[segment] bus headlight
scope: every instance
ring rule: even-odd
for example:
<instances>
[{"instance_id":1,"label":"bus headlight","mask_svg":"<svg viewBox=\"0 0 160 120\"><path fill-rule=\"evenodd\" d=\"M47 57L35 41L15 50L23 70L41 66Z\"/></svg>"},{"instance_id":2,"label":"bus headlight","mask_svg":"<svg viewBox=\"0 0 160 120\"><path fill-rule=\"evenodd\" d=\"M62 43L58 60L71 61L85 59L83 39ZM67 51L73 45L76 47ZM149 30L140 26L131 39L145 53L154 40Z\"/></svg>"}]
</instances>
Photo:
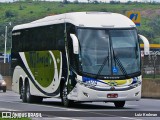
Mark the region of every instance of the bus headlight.
<instances>
[{"instance_id":1,"label":"bus headlight","mask_svg":"<svg viewBox=\"0 0 160 120\"><path fill-rule=\"evenodd\" d=\"M139 77L134 77L132 83L129 85L133 87L139 87L137 86L141 85L141 81Z\"/></svg>"},{"instance_id":2,"label":"bus headlight","mask_svg":"<svg viewBox=\"0 0 160 120\"><path fill-rule=\"evenodd\" d=\"M86 77L82 77L82 82L85 86L90 87L96 86L97 84L97 80L93 78Z\"/></svg>"}]
</instances>

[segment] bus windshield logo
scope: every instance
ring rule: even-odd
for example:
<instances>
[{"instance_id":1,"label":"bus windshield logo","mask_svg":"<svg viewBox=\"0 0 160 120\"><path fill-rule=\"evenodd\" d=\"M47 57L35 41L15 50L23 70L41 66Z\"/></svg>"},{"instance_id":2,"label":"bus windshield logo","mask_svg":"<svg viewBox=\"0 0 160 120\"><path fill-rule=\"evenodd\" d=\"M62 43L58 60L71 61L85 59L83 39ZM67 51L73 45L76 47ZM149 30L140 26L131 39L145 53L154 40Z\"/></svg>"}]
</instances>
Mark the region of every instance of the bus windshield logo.
<instances>
[{"instance_id":1,"label":"bus windshield logo","mask_svg":"<svg viewBox=\"0 0 160 120\"><path fill-rule=\"evenodd\" d=\"M114 66L112 69L112 72L116 74L118 73L118 68Z\"/></svg>"}]
</instances>

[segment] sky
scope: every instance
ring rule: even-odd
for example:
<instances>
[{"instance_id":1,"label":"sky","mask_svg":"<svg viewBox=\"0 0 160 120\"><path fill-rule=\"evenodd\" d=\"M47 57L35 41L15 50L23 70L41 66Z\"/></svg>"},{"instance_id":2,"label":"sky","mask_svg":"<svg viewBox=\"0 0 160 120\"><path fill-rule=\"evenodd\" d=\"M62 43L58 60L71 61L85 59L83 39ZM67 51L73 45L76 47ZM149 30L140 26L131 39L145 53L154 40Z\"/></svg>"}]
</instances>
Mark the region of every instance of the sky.
<instances>
[{"instance_id":1,"label":"sky","mask_svg":"<svg viewBox=\"0 0 160 120\"><path fill-rule=\"evenodd\" d=\"M160 0L130 0L131 1L144 1L142 2L147 1L153 1L160 2ZM17 0L0 0L0 2L12 2ZM97 0L97 1L110 2L112 0ZM128 0L113 0L116 1L125 2L130 1ZM44 0L46 1L64 1L62 0ZM89 0L79 0L77 1L87 2ZM73 0L68 0L71 1L75 1ZM43 0L42 0L42 1L43 1Z\"/></svg>"}]
</instances>

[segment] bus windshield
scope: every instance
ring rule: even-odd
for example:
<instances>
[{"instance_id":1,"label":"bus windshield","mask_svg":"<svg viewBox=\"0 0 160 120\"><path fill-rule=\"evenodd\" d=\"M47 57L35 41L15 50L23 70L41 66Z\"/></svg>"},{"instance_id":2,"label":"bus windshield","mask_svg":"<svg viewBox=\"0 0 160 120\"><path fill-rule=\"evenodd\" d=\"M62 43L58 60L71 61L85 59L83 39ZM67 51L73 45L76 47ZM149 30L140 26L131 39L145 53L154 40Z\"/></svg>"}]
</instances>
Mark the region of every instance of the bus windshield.
<instances>
[{"instance_id":1,"label":"bus windshield","mask_svg":"<svg viewBox=\"0 0 160 120\"><path fill-rule=\"evenodd\" d=\"M79 28L78 31L78 37L80 44L80 48L81 66L83 73L91 74L97 76L124 76L137 73L138 72L140 72L140 52L138 40L137 33L135 29L129 29L125 30L121 29L114 30L114 29L110 30L106 29L85 29Z\"/></svg>"}]
</instances>

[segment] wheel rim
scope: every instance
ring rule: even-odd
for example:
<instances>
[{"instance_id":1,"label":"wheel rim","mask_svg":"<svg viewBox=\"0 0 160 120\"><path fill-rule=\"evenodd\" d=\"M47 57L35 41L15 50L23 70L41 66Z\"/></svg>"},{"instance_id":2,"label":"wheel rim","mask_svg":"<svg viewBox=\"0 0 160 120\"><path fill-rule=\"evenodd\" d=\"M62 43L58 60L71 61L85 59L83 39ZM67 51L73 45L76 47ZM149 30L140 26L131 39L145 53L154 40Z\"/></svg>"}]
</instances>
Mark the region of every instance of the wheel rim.
<instances>
[{"instance_id":1,"label":"wheel rim","mask_svg":"<svg viewBox=\"0 0 160 120\"><path fill-rule=\"evenodd\" d=\"M23 96L23 91L24 93L23 89L23 86L21 86L21 90L20 95Z\"/></svg>"},{"instance_id":2,"label":"wheel rim","mask_svg":"<svg viewBox=\"0 0 160 120\"><path fill-rule=\"evenodd\" d=\"M29 101L30 93L29 86L27 86L26 94L27 100L28 101Z\"/></svg>"}]
</instances>

